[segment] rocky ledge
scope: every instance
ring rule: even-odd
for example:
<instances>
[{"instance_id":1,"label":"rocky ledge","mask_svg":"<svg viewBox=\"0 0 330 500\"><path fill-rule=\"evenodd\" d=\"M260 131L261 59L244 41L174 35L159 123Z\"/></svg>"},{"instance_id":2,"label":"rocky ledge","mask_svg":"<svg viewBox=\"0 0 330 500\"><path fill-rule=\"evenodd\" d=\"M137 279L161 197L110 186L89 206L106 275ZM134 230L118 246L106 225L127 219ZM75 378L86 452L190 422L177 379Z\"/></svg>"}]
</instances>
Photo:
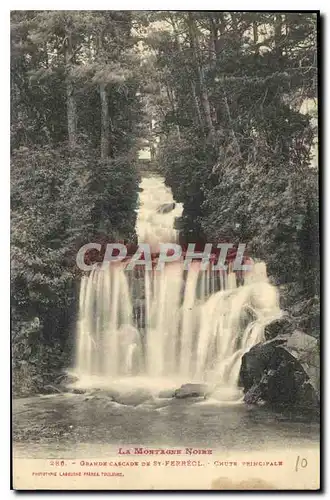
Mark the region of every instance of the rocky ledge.
<instances>
[{"instance_id":1,"label":"rocky ledge","mask_svg":"<svg viewBox=\"0 0 330 500\"><path fill-rule=\"evenodd\" d=\"M318 410L320 394L319 390L320 360L318 340L307 334L297 330L290 331L290 322L287 318L273 323L265 331L266 341L258 344L251 348L243 357L240 371L239 382L244 392L244 401L248 404L269 404L274 406L295 409Z\"/></svg>"}]
</instances>

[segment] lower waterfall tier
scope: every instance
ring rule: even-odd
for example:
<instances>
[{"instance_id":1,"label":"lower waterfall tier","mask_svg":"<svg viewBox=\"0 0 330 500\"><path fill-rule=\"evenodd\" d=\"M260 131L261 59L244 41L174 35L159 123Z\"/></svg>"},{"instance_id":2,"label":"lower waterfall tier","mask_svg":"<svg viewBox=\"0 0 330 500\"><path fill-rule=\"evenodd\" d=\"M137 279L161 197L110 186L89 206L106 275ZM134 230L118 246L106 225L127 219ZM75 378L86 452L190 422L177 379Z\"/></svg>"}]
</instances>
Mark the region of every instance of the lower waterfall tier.
<instances>
[{"instance_id":1,"label":"lower waterfall tier","mask_svg":"<svg viewBox=\"0 0 330 500\"><path fill-rule=\"evenodd\" d=\"M76 372L82 377L94 377L115 378L125 376L164 377L189 381L205 381L228 387L236 387L242 355L251 347L262 340L265 325L281 314L278 303L277 290L268 283L264 263L255 264L253 272L248 273L242 286L237 287L235 274L201 270L198 263L194 263L186 272L180 263L167 264L162 271L147 271L139 274L125 270L125 265L118 264L94 269L89 275L82 278L80 294L80 304L76 352Z\"/></svg>"}]
</instances>

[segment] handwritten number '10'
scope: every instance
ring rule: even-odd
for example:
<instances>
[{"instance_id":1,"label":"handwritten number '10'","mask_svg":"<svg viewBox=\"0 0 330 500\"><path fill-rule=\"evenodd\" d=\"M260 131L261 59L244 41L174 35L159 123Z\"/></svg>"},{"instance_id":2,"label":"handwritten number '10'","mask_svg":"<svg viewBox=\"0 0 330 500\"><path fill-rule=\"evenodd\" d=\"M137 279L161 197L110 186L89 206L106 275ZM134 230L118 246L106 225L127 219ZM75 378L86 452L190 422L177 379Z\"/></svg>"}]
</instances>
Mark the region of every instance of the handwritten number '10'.
<instances>
[{"instance_id":1,"label":"handwritten number '10'","mask_svg":"<svg viewBox=\"0 0 330 500\"><path fill-rule=\"evenodd\" d=\"M308 463L307 461L308 460L304 458L300 458L300 456L298 456L296 461L296 465L295 470L298 471L299 466L302 468L306 468Z\"/></svg>"}]
</instances>

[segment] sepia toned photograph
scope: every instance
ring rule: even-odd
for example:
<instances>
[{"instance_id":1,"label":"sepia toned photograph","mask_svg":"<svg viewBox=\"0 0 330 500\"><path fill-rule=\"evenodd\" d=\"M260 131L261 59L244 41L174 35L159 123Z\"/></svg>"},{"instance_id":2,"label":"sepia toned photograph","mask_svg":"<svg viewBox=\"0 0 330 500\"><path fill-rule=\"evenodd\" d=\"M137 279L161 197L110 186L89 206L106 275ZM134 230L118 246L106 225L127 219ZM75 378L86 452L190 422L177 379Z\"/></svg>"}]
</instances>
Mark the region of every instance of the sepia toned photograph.
<instances>
[{"instance_id":1,"label":"sepia toned photograph","mask_svg":"<svg viewBox=\"0 0 330 500\"><path fill-rule=\"evenodd\" d=\"M18 490L234 490L320 490L320 286L319 213L319 99L320 13L316 11L14 10L10 12L11 293L12 488Z\"/></svg>"}]
</instances>

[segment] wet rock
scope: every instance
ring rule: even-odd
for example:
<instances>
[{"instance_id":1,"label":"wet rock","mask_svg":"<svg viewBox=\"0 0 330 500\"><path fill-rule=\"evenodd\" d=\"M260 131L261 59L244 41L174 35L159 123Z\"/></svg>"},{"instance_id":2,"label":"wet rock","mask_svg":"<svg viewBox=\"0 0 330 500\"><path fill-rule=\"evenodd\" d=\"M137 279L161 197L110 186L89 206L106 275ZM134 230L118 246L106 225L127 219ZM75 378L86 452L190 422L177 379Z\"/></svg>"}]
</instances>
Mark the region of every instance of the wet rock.
<instances>
[{"instance_id":1,"label":"wet rock","mask_svg":"<svg viewBox=\"0 0 330 500\"><path fill-rule=\"evenodd\" d=\"M152 396L150 392L146 390L142 389L141 390L137 390L130 392L119 394L112 399L119 404L131 406L136 406L146 401L151 399Z\"/></svg>"},{"instance_id":2,"label":"wet rock","mask_svg":"<svg viewBox=\"0 0 330 500\"><path fill-rule=\"evenodd\" d=\"M49 394L60 394L63 392L60 387L55 386L51 384L48 384L40 388L40 394L48 395Z\"/></svg>"},{"instance_id":3,"label":"wet rock","mask_svg":"<svg viewBox=\"0 0 330 500\"><path fill-rule=\"evenodd\" d=\"M117 391L113 389L107 389L95 388L87 393L86 396L85 401L94 400L106 400L115 401L117 400L115 399L120 397L120 393Z\"/></svg>"},{"instance_id":4,"label":"wet rock","mask_svg":"<svg viewBox=\"0 0 330 500\"><path fill-rule=\"evenodd\" d=\"M145 328L145 309L146 307L145 300L141 299L136 299L133 305L133 316L135 319L136 323L141 329Z\"/></svg>"},{"instance_id":5,"label":"wet rock","mask_svg":"<svg viewBox=\"0 0 330 500\"><path fill-rule=\"evenodd\" d=\"M174 202L172 203L165 203L159 206L157 210L158 214L159 213L165 214L170 212L175 209L176 204Z\"/></svg>"},{"instance_id":6,"label":"wet rock","mask_svg":"<svg viewBox=\"0 0 330 500\"><path fill-rule=\"evenodd\" d=\"M95 389L89 394L92 396L97 396L101 398L107 398L112 400L116 400L116 398L120 397L120 392L116 391L118 390L110 389Z\"/></svg>"},{"instance_id":7,"label":"wet rock","mask_svg":"<svg viewBox=\"0 0 330 500\"><path fill-rule=\"evenodd\" d=\"M246 393L244 396L244 401L246 404L253 405L263 405L267 402L263 399L264 395L264 390L263 392L264 385L264 381L262 378L260 382L258 382L254 383Z\"/></svg>"},{"instance_id":8,"label":"wet rock","mask_svg":"<svg viewBox=\"0 0 330 500\"><path fill-rule=\"evenodd\" d=\"M292 320L289 316L284 316L273 321L265 327L265 331L264 332L266 340L270 340L280 335L291 335L294 330L294 326Z\"/></svg>"},{"instance_id":9,"label":"wet rock","mask_svg":"<svg viewBox=\"0 0 330 500\"><path fill-rule=\"evenodd\" d=\"M183 218L181 217L175 217L174 219L173 228L177 230L183 230L184 226Z\"/></svg>"},{"instance_id":10,"label":"wet rock","mask_svg":"<svg viewBox=\"0 0 330 500\"><path fill-rule=\"evenodd\" d=\"M65 390L69 386L76 383L79 379L77 376L65 373L64 373L57 377L55 381L55 385L61 389L61 390Z\"/></svg>"},{"instance_id":11,"label":"wet rock","mask_svg":"<svg viewBox=\"0 0 330 500\"><path fill-rule=\"evenodd\" d=\"M70 391L74 394L85 394L87 392L86 389L78 388L74 388Z\"/></svg>"},{"instance_id":12,"label":"wet rock","mask_svg":"<svg viewBox=\"0 0 330 500\"><path fill-rule=\"evenodd\" d=\"M244 401L249 404L258 404L269 403L276 406L285 406L295 408L317 409L319 405L319 381L320 365L318 344L316 338L296 330L292 335L281 335L253 347L243 356L240 373L240 385L245 392Z\"/></svg>"},{"instance_id":13,"label":"wet rock","mask_svg":"<svg viewBox=\"0 0 330 500\"><path fill-rule=\"evenodd\" d=\"M193 384L187 383L189 384L183 384L179 389L175 390L174 395L174 397L178 399L182 399L192 397L203 397L207 395L208 393L208 386L205 384Z\"/></svg>"},{"instance_id":14,"label":"wet rock","mask_svg":"<svg viewBox=\"0 0 330 500\"><path fill-rule=\"evenodd\" d=\"M165 390L161 391L158 395L159 398L171 398L175 396L175 390L171 389L169 390Z\"/></svg>"}]
</instances>

